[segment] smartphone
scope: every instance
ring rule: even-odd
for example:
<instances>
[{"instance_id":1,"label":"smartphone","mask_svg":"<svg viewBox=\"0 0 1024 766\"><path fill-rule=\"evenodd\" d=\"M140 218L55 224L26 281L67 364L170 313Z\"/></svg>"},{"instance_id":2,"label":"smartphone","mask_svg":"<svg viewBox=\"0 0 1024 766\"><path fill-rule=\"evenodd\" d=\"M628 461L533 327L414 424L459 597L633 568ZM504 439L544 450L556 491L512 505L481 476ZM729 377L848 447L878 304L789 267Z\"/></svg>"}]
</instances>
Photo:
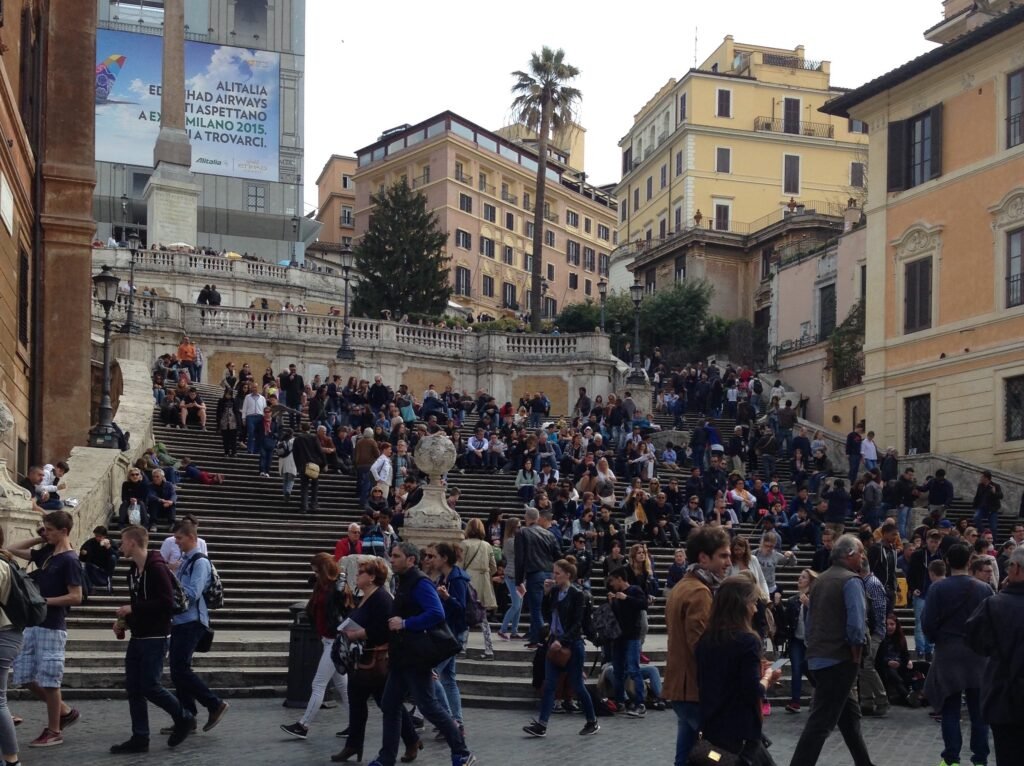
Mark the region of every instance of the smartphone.
<instances>
[{"instance_id":1,"label":"smartphone","mask_svg":"<svg viewBox=\"0 0 1024 766\"><path fill-rule=\"evenodd\" d=\"M788 664L790 660L787 658L781 658L774 662L771 666L772 671L780 670Z\"/></svg>"}]
</instances>

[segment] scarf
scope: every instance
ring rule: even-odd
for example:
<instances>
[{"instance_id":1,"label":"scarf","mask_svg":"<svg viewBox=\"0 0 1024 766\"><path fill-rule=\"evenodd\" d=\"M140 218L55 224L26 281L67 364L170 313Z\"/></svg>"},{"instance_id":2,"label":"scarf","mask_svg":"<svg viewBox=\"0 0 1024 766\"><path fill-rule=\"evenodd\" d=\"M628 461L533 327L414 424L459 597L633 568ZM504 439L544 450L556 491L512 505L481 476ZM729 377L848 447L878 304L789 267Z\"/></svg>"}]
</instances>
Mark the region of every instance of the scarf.
<instances>
[{"instance_id":1,"label":"scarf","mask_svg":"<svg viewBox=\"0 0 1024 766\"><path fill-rule=\"evenodd\" d=\"M710 589L713 594L716 593L723 580L695 563L688 566L686 572L687 574L691 574L698 579Z\"/></svg>"}]
</instances>

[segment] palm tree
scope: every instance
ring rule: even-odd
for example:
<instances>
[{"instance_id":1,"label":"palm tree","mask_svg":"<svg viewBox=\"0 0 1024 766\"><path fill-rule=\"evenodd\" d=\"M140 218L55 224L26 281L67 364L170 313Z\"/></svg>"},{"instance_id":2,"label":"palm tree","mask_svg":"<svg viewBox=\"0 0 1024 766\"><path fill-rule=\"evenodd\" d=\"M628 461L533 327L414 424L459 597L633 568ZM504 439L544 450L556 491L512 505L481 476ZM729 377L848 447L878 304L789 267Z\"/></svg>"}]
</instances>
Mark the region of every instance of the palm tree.
<instances>
[{"instance_id":1,"label":"palm tree","mask_svg":"<svg viewBox=\"0 0 1024 766\"><path fill-rule=\"evenodd\" d=\"M579 69L565 62L562 48L555 51L544 45L540 53L533 52L528 72L514 70L512 74L516 81L512 88L513 96L512 111L514 119L536 133L538 160L535 197L531 292L532 296L531 329L538 332L541 327L542 257L548 139L552 130L558 131L574 125L575 111L582 94L578 89L565 85L580 74Z\"/></svg>"}]
</instances>

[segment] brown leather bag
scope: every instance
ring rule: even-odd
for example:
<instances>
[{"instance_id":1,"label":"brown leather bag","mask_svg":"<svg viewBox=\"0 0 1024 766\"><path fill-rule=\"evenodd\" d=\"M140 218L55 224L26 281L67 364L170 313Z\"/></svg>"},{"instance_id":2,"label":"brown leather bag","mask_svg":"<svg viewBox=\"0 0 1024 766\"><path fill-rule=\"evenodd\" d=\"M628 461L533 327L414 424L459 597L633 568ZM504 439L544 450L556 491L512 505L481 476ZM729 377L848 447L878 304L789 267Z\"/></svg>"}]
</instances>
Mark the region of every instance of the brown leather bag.
<instances>
[{"instance_id":1,"label":"brown leather bag","mask_svg":"<svg viewBox=\"0 0 1024 766\"><path fill-rule=\"evenodd\" d=\"M546 654L546 659L558 668L566 668L571 658L572 652L571 648L563 644L559 643L557 647L553 644L549 644Z\"/></svg>"},{"instance_id":2,"label":"brown leather bag","mask_svg":"<svg viewBox=\"0 0 1024 766\"><path fill-rule=\"evenodd\" d=\"M365 648L351 673L359 683L369 686L374 686L384 683L389 673L389 645L383 645L370 648Z\"/></svg>"}]
</instances>

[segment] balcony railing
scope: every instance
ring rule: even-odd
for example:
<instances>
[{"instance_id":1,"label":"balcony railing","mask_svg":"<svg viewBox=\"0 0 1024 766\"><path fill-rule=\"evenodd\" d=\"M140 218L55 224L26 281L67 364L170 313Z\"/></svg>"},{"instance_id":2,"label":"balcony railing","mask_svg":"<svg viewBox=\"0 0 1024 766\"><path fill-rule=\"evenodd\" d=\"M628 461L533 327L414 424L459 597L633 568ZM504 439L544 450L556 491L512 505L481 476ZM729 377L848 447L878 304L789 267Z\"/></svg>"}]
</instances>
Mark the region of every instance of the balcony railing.
<instances>
[{"instance_id":1,"label":"balcony railing","mask_svg":"<svg viewBox=\"0 0 1024 766\"><path fill-rule=\"evenodd\" d=\"M555 213L553 213L549 210L545 210L543 217L548 221L557 224L559 221L559 216Z\"/></svg>"},{"instance_id":2,"label":"balcony railing","mask_svg":"<svg viewBox=\"0 0 1024 766\"><path fill-rule=\"evenodd\" d=\"M463 172L457 170L454 175L456 180L467 185L472 186L473 182L471 178Z\"/></svg>"},{"instance_id":3,"label":"balcony railing","mask_svg":"<svg viewBox=\"0 0 1024 766\"><path fill-rule=\"evenodd\" d=\"M479 182L478 187L479 191L483 192L491 196L495 196L496 191L495 187L484 182Z\"/></svg>"},{"instance_id":4,"label":"balcony railing","mask_svg":"<svg viewBox=\"0 0 1024 766\"><path fill-rule=\"evenodd\" d=\"M339 225L346 227L354 227L354 220L353 216L349 215L342 215L339 219Z\"/></svg>"},{"instance_id":5,"label":"balcony railing","mask_svg":"<svg viewBox=\"0 0 1024 766\"><path fill-rule=\"evenodd\" d=\"M426 185L430 183L430 178L429 174L423 174L422 176L413 178L412 183L412 189L416 189Z\"/></svg>"},{"instance_id":6,"label":"balcony railing","mask_svg":"<svg viewBox=\"0 0 1024 766\"><path fill-rule=\"evenodd\" d=\"M501 197L503 201L513 205L518 205L518 197L506 191L503 191Z\"/></svg>"},{"instance_id":7,"label":"balcony railing","mask_svg":"<svg viewBox=\"0 0 1024 766\"><path fill-rule=\"evenodd\" d=\"M1010 276L1006 278L1006 302L1007 308L1017 307L1024 304L1024 291L1022 291L1022 274L1018 273Z\"/></svg>"},{"instance_id":8,"label":"balcony railing","mask_svg":"<svg viewBox=\"0 0 1024 766\"><path fill-rule=\"evenodd\" d=\"M823 65L821 61L803 59L795 56L791 56L767 53L762 53L762 63L766 65L795 69L800 69L812 71L819 71Z\"/></svg>"},{"instance_id":9,"label":"balcony railing","mask_svg":"<svg viewBox=\"0 0 1024 766\"><path fill-rule=\"evenodd\" d=\"M1024 142L1024 114L1018 114L1007 117L1007 148L1012 148Z\"/></svg>"},{"instance_id":10,"label":"balcony railing","mask_svg":"<svg viewBox=\"0 0 1024 766\"><path fill-rule=\"evenodd\" d=\"M773 118L764 116L755 117L754 131L772 132L823 138L834 138L834 128L831 124Z\"/></svg>"}]
</instances>

